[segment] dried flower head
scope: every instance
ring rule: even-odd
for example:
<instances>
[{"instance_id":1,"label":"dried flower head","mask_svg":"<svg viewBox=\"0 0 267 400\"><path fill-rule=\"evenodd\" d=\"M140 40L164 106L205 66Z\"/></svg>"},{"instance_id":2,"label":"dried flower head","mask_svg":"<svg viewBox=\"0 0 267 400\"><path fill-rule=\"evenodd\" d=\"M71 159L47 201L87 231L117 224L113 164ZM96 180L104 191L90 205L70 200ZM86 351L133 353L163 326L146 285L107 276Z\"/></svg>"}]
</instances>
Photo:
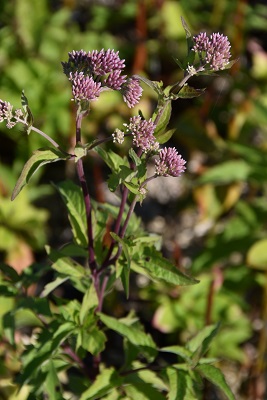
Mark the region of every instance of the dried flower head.
<instances>
[{"instance_id":1,"label":"dried flower head","mask_svg":"<svg viewBox=\"0 0 267 400\"><path fill-rule=\"evenodd\" d=\"M230 50L231 46L227 36L219 33L212 33L209 38L205 32L193 37L194 39L194 44L193 51L197 52L199 55L202 63L209 65L210 69L215 71L219 70L223 70L227 65L231 56Z\"/></svg>"},{"instance_id":2,"label":"dried flower head","mask_svg":"<svg viewBox=\"0 0 267 400\"><path fill-rule=\"evenodd\" d=\"M181 156L176 149L177 148L170 148L164 147L166 148L161 149L159 153L159 159L155 160L155 170L157 175L162 176L170 176L177 177L181 175L185 170L186 168L185 166L186 162Z\"/></svg>"},{"instance_id":3,"label":"dried flower head","mask_svg":"<svg viewBox=\"0 0 267 400\"><path fill-rule=\"evenodd\" d=\"M130 123L126 127L126 131L131 132L133 136L133 144L137 147L141 148L145 153L151 150L151 151L155 149L156 141L156 137L155 139L154 133L156 126L151 119L147 120L142 119L140 116L135 116L130 118Z\"/></svg>"},{"instance_id":4,"label":"dried flower head","mask_svg":"<svg viewBox=\"0 0 267 400\"><path fill-rule=\"evenodd\" d=\"M114 133L112 135L114 144L115 143L122 144L124 140L124 132L118 129L115 129Z\"/></svg>"},{"instance_id":5,"label":"dried flower head","mask_svg":"<svg viewBox=\"0 0 267 400\"><path fill-rule=\"evenodd\" d=\"M13 106L8 102L1 100L0 101L0 123L4 121L5 120L7 121L6 126L9 129L13 128L17 123L18 122L17 119L19 117L18 113L20 112L16 111L15 112L15 116L13 113Z\"/></svg>"},{"instance_id":6,"label":"dried flower head","mask_svg":"<svg viewBox=\"0 0 267 400\"><path fill-rule=\"evenodd\" d=\"M121 91L123 95L123 99L126 103L129 108L131 108L135 106L140 100L142 93L143 89L141 87L138 79L134 78L129 78L125 84L123 84Z\"/></svg>"}]
</instances>

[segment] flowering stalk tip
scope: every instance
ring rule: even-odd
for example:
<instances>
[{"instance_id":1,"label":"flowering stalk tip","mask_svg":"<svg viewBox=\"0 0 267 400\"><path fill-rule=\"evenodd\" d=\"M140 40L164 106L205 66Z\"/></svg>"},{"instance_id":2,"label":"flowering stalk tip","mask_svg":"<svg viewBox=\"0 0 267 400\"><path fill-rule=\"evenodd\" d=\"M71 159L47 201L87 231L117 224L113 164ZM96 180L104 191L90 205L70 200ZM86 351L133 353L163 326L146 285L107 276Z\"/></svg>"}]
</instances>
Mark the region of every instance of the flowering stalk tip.
<instances>
[{"instance_id":1,"label":"flowering stalk tip","mask_svg":"<svg viewBox=\"0 0 267 400\"><path fill-rule=\"evenodd\" d=\"M159 151L159 159L155 160L155 169L156 175L161 176L170 176L177 177L181 175L185 170L186 168L185 166L186 162L181 156L176 149L177 148L169 148L165 147Z\"/></svg>"}]
</instances>

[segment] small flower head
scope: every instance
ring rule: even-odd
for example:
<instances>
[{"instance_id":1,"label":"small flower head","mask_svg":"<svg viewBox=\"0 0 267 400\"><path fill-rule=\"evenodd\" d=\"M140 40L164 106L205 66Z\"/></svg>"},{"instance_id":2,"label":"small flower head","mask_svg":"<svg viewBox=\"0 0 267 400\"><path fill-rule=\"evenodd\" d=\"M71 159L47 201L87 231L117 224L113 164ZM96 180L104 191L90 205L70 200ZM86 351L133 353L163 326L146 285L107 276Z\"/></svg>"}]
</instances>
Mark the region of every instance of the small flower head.
<instances>
[{"instance_id":1,"label":"small flower head","mask_svg":"<svg viewBox=\"0 0 267 400\"><path fill-rule=\"evenodd\" d=\"M112 135L113 139L113 143L115 143L122 144L124 140L124 132L118 129L115 129L114 133Z\"/></svg>"},{"instance_id":2,"label":"small flower head","mask_svg":"<svg viewBox=\"0 0 267 400\"><path fill-rule=\"evenodd\" d=\"M129 108L131 108L135 106L140 100L142 93L143 89L141 87L139 83L139 80L135 78L129 78L126 83L122 86L122 90L121 91L123 95L123 99L126 103Z\"/></svg>"},{"instance_id":3,"label":"small flower head","mask_svg":"<svg viewBox=\"0 0 267 400\"><path fill-rule=\"evenodd\" d=\"M135 116L130 118L130 122L127 126L126 130L131 132L133 136L133 144L137 147L141 148L145 153L154 150L156 143L156 139L154 133L156 126L150 118L148 121L142 119L140 116Z\"/></svg>"},{"instance_id":4,"label":"small flower head","mask_svg":"<svg viewBox=\"0 0 267 400\"><path fill-rule=\"evenodd\" d=\"M93 78L83 74L83 72L77 73L77 72L73 74L71 72L70 76L70 80L72 83L72 92L74 100L78 101L87 100L95 100L99 97L101 88L101 83L96 83L93 79Z\"/></svg>"},{"instance_id":5,"label":"small flower head","mask_svg":"<svg viewBox=\"0 0 267 400\"><path fill-rule=\"evenodd\" d=\"M13 113L13 106L8 102L1 100L0 101L0 123L4 121L5 120L7 121L6 126L9 129L13 128L17 123L17 118L19 118L20 114L18 110L15 111L15 116Z\"/></svg>"},{"instance_id":6,"label":"small flower head","mask_svg":"<svg viewBox=\"0 0 267 400\"><path fill-rule=\"evenodd\" d=\"M231 56L230 50L231 46L227 36L218 33L214 33L208 37L205 32L194 37L195 44L192 51L199 52L202 62L209 65L210 69L215 71L219 70L223 70L227 65Z\"/></svg>"},{"instance_id":7,"label":"small flower head","mask_svg":"<svg viewBox=\"0 0 267 400\"><path fill-rule=\"evenodd\" d=\"M184 172L186 168L185 166L186 162L178 153L175 147L171 148L164 147L166 148L161 149L159 153L159 157L160 158L155 161L155 170L157 175L162 176L170 176L177 177L179 176Z\"/></svg>"},{"instance_id":8,"label":"small flower head","mask_svg":"<svg viewBox=\"0 0 267 400\"><path fill-rule=\"evenodd\" d=\"M88 57L90 61L89 62L92 67L92 70L93 74L102 76L116 70L122 71L125 67L125 63L123 62L126 60L121 60L119 56L119 51L115 52L115 51L110 49L106 50L106 52L103 48L101 51L93 50L92 52L88 52Z\"/></svg>"},{"instance_id":9,"label":"small flower head","mask_svg":"<svg viewBox=\"0 0 267 400\"><path fill-rule=\"evenodd\" d=\"M85 100L89 101L94 100L99 96L102 91L110 89L121 91L124 99L129 107L133 107L139 101L142 91L142 90L137 79L127 78L127 76L122 74L125 64L124 60L119 58L119 52L110 49L106 50L102 49L101 51L94 50L87 53L83 50L69 52L69 58L67 62L62 62L63 70L71 82L74 99L78 102Z\"/></svg>"}]
</instances>

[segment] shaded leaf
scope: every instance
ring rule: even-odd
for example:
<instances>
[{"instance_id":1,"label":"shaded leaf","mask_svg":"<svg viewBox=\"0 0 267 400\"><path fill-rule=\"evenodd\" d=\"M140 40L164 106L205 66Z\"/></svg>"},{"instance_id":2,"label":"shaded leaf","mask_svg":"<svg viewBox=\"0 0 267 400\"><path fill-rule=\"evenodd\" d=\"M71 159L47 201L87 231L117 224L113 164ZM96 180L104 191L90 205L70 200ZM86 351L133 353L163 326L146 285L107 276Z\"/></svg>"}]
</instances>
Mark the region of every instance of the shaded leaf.
<instances>
[{"instance_id":1,"label":"shaded leaf","mask_svg":"<svg viewBox=\"0 0 267 400\"><path fill-rule=\"evenodd\" d=\"M122 378L120 378L118 374L115 370L114 368L109 368L107 369L103 369L92 384L91 385L86 391L81 394L80 400L95 400L99 399L103 396L108 393L114 388L121 385L122 383Z\"/></svg>"},{"instance_id":2,"label":"shaded leaf","mask_svg":"<svg viewBox=\"0 0 267 400\"><path fill-rule=\"evenodd\" d=\"M220 370L212 365L203 364L197 366L196 369L199 373L216 386L226 395L229 400L235 400L235 398L222 373Z\"/></svg>"}]
</instances>

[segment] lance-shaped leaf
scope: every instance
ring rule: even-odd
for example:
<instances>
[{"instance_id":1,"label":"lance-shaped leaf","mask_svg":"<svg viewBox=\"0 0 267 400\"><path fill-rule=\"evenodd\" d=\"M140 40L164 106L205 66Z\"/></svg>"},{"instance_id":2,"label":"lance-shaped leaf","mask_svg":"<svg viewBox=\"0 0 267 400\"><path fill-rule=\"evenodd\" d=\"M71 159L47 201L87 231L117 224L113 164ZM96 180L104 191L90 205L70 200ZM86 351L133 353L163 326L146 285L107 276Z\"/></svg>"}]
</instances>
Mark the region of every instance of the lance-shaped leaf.
<instances>
[{"instance_id":1,"label":"lance-shaped leaf","mask_svg":"<svg viewBox=\"0 0 267 400\"><path fill-rule=\"evenodd\" d=\"M174 100L175 100L179 98L184 98L184 99L188 98L192 98L197 97L201 95L205 92L205 89L196 89L192 87L185 84L182 88L177 94L173 94L172 96Z\"/></svg>"},{"instance_id":2,"label":"lance-shaped leaf","mask_svg":"<svg viewBox=\"0 0 267 400\"><path fill-rule=\"evenodd\" d=\"M62 160L65 160L70 157L63 154L60 150L53 148L47 147L35 151L30 159L26 163L24 166L20 176L16 184L12 194L11 200L13 201L20 192L24 186L28 183L30 179L38 169L42 166L46 164L51 163Z\"/></svg>"},{"instance_id":3,"label":"lance-shaped leaf","mask_svg":"<svg viewBox=\"0 0 267 400\"><path fill-rule=\"evenodd\" d=\"M197 371L209 381L211 382L221 390L229 400L235 400L235 397L227 383L221 371L217 368L212 365L202 364L203 365L199 365L196 367L196 371Z\"/></svg>"},{"instance_id":4,"label":"lance-shaped leaf","mask_svg":"<svg viewBox=\"0 0 267 400\"><path fill-rule=\"evenodd\" d=\"M121 385L123 381L114 368L111 368L107 369L102 369L100 373L96 378L94 381L86 391L81 394L80 400L93 400L103 398L103 396L110 392L112 390Z\"/></svg>"},{"instance_id":5,"label":"lance-shaped leaf","mask_svg":"<svg viewBox=\"0 0 267 400\"><path fill-rule=\"evenodd\" d=\"M145 248L144 253L145 258L140 261L140 270L136 272L142 273L142 269L146 275L157 281L162 281L176 285L190 285L198 283L199 281L184 274L177 269L173 264L163 257L162 258L161 254L153 249Z\"/></svg>"},{"instance_id":6,"label":"lance-shaped leaf","mask_svg":"<svg viewBox=\"0 0 267 400\"><path fill-rule=\"evenodd\" d=\"M21 96L21 102L24 115L24 117L27 123L27 131L26 129L27 134L29 134L31 130L31 128L33 124L34 120L33 116L29 107L27 98L24 93L24 91L23 89Z\"/></svg>"},{"instance_id":7,"label":"lance-shaped leaf","mask_svg":"<svg viewBox=\"0 0 267 400\"><path fill-rule=\"evenodd\" d=\"M158 137L164 133L168 125L170 118L172 109L171 102L170 100L166 100L165 102L159 104L153 115L152 119L156 124L156 128L154 132L154 135L158 141Z\"/></svg>"},{"instance_id":8,"label":"lance-shaped leaf","mask_svg":"<svg viewBox=\"0 0 267 400\"><path fill-rule=\"evenodd\" d=\"M182 24L186 34L187 46L188 53L184 63L185 68L188 64L191 65L193 64L195 56L195 52L192 51L193 45L194 47L194 42L193 37L190 31L188 26L183 17L181 17Z\"/></svg>"},{"instance_id":9,"label":"lance-shaped leaf","mask_svg":"<svg viewBox=\"0 0 267 400\"><path fill-rule=\"evenodd\" d=\"M121 320L111 317L101 313L99 313L100 320L109 328L113 330L129 340L129 342L138 348L141 353L150 361L154 360L157 354L156 346L150 334L147 334L139 328L130 325L129 321Z\"/></svg>"},{"instance_id":10,"label":"lance-shaped leaf","mask_svg":"<svg viewBox=\"0 0 267 400\"><path fill-rule=\"evenodd\" d=\"M88 244L87 233L86 212L81 188L75 184L71 181L65 181L60 183L55 186L59 192L67 208L69 220L72 228L72 232L76 243L84 248L86 248Z\"/></svg>"}]
</instances>

